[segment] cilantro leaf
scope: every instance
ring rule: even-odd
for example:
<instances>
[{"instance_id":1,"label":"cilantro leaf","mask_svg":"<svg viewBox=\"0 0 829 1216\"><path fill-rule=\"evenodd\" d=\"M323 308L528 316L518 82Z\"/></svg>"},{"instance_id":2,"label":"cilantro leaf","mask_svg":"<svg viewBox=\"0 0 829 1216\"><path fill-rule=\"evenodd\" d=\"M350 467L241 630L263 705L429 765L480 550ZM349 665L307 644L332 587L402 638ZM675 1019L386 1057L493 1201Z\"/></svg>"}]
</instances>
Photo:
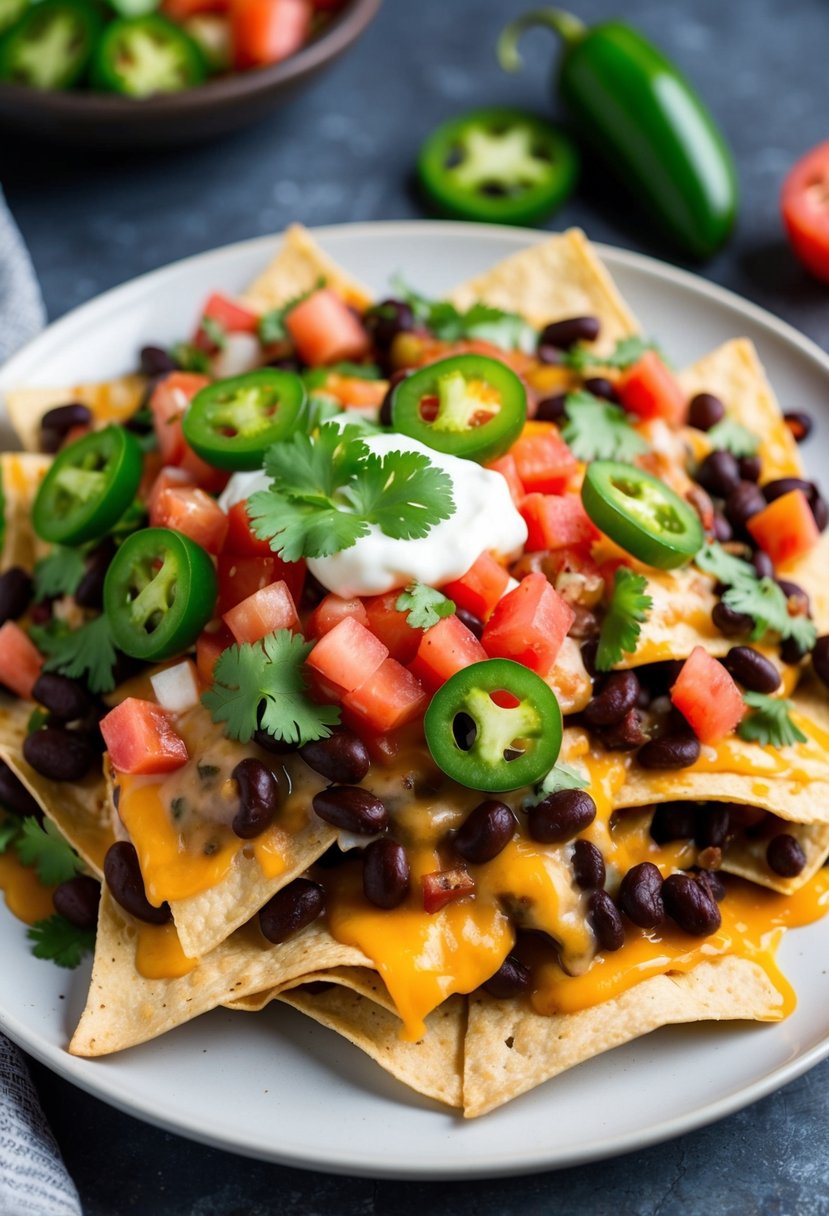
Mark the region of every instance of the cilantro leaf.
<instances>
[{"instance_id":1,"label":"cilantro leaf","mask_svg":"<svg viewBox=\"0 0 829 1216\"><path fill-rule=\"evenodd\" d=\"M73 595L85 573L85 549L56 545L48 555L37 562L34 569L35 596L37 600Z\"/></svg>"},{"instance_id":2,"label":"cilantro leaf","mask_svg":"<svg viewBox=\"0 0 829 1216\"><path fill-rule=\"evenodd\" d=\"M427 629L437 624L439 620L452 615L457 610L454 602L437 590L423 583L413 582L398 596L395 605L398 611L407 613L407 624L414 629Z\"/></svg>"},{"instance_id":3,"label":"cilantro leaf","mask_svg":"<svg viewBox=\"0 0 829 1216\"><path fill-rule=\"evenodd\" d=\"M23 864L35 866L40 881L47 886L59 884L74 876L81 868L81 861L69 844L50 820L45 820L42 828L33 816L29 816L22 821L21 833L16 845L18 855Z\"/></svg>"},{"instance_id":4,"label":"cilantro leaf","mask_svg":"<svg viewBox=\"0 0 829 1216\"><path fill-rule=\"evenodd\" d=\"M73 631L34 626L30 628L30 636L40 650L48 656L43 670L57 671L69 677L83 680L92 693L110 692L115 686L115 676L114 671L117 658L108 618L102 615Z\"/></svg>"},{"instance_id":5,"label":"cilantro leaf","mask_svg":"<svg viewBox=\"0 0 829 1216\"><path fill-rule=\"evenodd\" d=\"M341 491L356 511L369 522L378 525L385 535L397 539L413 539L426 537L436 523L449 518L455 511L451 479L447 473L433 464L426 454L410 451L391 451L381 454L371 452L364 458L359 477Z\"/></svg>"},{"instance_id":6,"label":"cilantro leaf","mask_svg":"<svg viewBox=\"0 0 829 1216\"><path fill-rule=\"evenodd\" d=\"M265 313L259 318L258 327L258 336L261 343L266 346L288 340L289 335L284 323L286 315L300 303L325 285L326 280L321 275L312 287L289 300L284 304Z\"/></svg>"},{"instance_id":7,"label":"cilantro leaf","mask_svg":"<svg viewBox=\"0 0 829 1216\"><path fill-rule=\"evenodd\" d=\"M568 394L565 401L565 411L567 420L562 428L562 436L577 458L582 461L603 460L617 460L627 462L647 450L647 444L631 424L629 415L617 405L601 400L588 392L582 391Z\"/></svg>"},{"instance_id":8,"label":"cilantro leaf","mask_svg":"<svg viewBox=\"0 0 829 1216\"><path fill-rule=\"evenodd\" d=\"M744 717L738 727L737 733L742 739L777 748L807 741L807 737L794 722L790 716L794 706L792 701L755 692L749 691L744 694L744 701L754 712Z\"/></svg>"},{"instance_id":9,"label":"cilantro leaf","mask_svg":"<svg viewBox=\"0 0 829 1216\"><path fill-rule=\"evenodd\" d=\"M713 449L727 451L736 457L746 457L754 455L758 450L760 442L758 436L740 423L732 419L725 418L708 430L708 437Z\"/></svg>"},{"instance_id":10,"label":"cilantro leaf","mask_svg":"<svg viewBox=\"0 0 829 1216\"><path fill-rule=\"evenodd\" d=\"M8 849L16 844L21 830L21 821L15 816L9 815L0 825L0 856L9 850Z\"/></svg>"},{"instance_id":11,"label":"cilantro leaf","mask_svg":"<svg viewBox=\"0 0 829 1216\"><path fill-rule=\"evenodd\" d=\"M618 340L613 351L605 354L597 354L584 344L578 343L569 350L562 353L562 364L579 373L591 368L600 367L623 370L633 365L647 352L653 350L660 352L656 342L635 335Z\"/></svg>"},{"instance_id":12,"label":"cilantro leaf","mask_svg":"<svg viewBox=\"0 0 829 1216\"><path fill-rule=\"evenodd\" d=\"M771 578L760 578L752 565L730 554L715 543L709 543L694 558L697 566L728 587L722 597L722 602L734 611L751 617L755 624L750 636L751 640L759 640L769 631L778 633L782 639L792 638L804 652L812 649L817 637L817 627L808 616L789 614L787 596L781 587Z\"/></svg>"},{"instance_id":13,"label":"cilantro leaf","mask_svg":"<svg viewBox=\"0 0 829 1216\"><path fill-rule=\"evenodd\" d=\"M731 554L716 543L707 543L696 555L694 562L702 571L711 575L716 581L728 585L736 585L745 581L753 583L757 580L757 573L752 564Z\"/></svg>"},{"instance_id":14,"label":"cilantro leaf","mask_svg":"<svg viewBox=\"0 0 829 1216\"><path fill-rule=\"evenodd\" d=\"M272 548L287 562L297 561L305 557L324 557L350 547L369 531L368 524L353 514L341 511L335 506L326 504L324 499L319 504L297 501L274 490L255 492L248 501L248 512L254 534L270 542Z\"/></svg>"},{"instance_id":15,"label":"cilantro leaf","mask_svg":"<svg viewBox=\"0 0 829 1216\"><path fill-rule=\"evenodd\" d=\"M210 360L209 355L193 343L185 342L175 343L168 352L178 368L184 371L193 372L204 374L210 372Z\"/></svg>"},{"instance_id":16,"label":"cilantro leaf","mask_svg":"<svg viewBox=\"0 0 829 1216\"><path fill-rule=\"evenodd\" d=\"M624 653L634 653L641 630L640 625L646 620L653 603L652 598L646 594L647 578L623 566L616 571L611 602L601 628L595 668L600 671L610 671L621 659Z\"/></svg>"},{"instance_id":17,"label":"cilantro leaf","mask_svg":"<svg viewBox=\"0 0 829 1216\"><path fill-rule=\"evenodd\" d=\"M299 744L330 736L332 727L339 722L339 710L334 706L317 704L308 698L303 664L314 645L288 630L283 629L267 635L261 641L232 646L219 657L215 668L213 686L203 694L202 701L216 723L224 722L226 735L247 744L260 726L278 739L290 744Z\"/></svg>"},{"instance_id":18,"label":"cilantro leaf","mask_svg":"<svg viewBox=\"0 0 829 1216\"><path fill-rule=\"evenodd\" d=\"M218 351L225 349L227 345L227 332L224 326L216 319L207 315L203 315L199 325L199 330Z\"/></svg>"},{"instance_id":19,"label":"cilantro leaf","mask_svg":"<svg viewBox=\"0 0 829 1216\"><path fill-rule=\"evenodd\" d=\"M416 318L438 339L451 342L466 338L485 340L505 350L519 349L531 354L535 349L538 337L533 327L521 316L481 302L476 302L466 311L459 310L452 302L444 300L434 301L409 288L398 275L392 281L396 291L411 307Z\"/></svg>"},{"instance_id":20,"label":"cilantro leaf","mask_svg":"<svg viewBox=\"0 0 829 1216\"><path fill-rule=\"evenodd\" d=\"M560 761L552 768L537 787L533 794L524 798L524 807L536 805L549 795L563 789L585 789L589 787L589 781L579 770L572 766Z\"/></svg>"},{"instance_id":21,"label":"cilantro leaf","mask_svg":"<svg viewBox=\"0 0 829 1216\"><path fill-rule=\"evenodd\" d=\"M58 965L70 969L76 969L86 954L94 951L95 931L78 928L60 914L55 914L45 919L36 922L27 930L27 937L33 943L32 954L38 958L52 961Z\"/></svg>"}]
</instances>

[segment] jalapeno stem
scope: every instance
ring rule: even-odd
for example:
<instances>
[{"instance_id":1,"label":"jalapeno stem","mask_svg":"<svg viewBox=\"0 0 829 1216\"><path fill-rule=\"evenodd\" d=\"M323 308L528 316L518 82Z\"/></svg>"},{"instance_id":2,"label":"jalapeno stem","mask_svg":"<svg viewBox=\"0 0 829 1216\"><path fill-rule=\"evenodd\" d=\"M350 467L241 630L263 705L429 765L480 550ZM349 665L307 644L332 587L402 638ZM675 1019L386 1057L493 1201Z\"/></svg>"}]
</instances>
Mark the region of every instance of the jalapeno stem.
<instances>
[{"instance_id":1,"label":"jalapeno stem","mask_svg":"<svg viewBox=\"0 0 829 1216\"><path fill-rule=\"evenodd\" d=\"M515 72L521 69L523 60L518 50L518 42L525 31L532 26L541 25L550 29L560 37L569 49L584 38L588 29L587 25L574 15L564 10L550 7L526 13L509 23L502 32L497 43L497 56L501 67L506 71Z\"/></svg>"}]
</instances>

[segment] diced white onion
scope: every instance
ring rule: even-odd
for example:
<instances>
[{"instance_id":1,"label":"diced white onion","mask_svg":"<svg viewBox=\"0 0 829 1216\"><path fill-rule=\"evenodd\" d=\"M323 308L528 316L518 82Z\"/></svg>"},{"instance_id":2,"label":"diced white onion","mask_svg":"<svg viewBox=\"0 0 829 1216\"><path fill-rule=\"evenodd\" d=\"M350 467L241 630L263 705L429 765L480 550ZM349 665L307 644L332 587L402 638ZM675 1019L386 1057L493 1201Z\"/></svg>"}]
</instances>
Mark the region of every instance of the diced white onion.
<instances>
[{"instance_id":1,"label":"diced white onion","mask_svg":"<svg viewBox=\"0 0 829 1216\"><path fill-rule=\"evenodd\" d=\"M172 713L181 713L194 707L199 701L199 688L196 668L191 660L185 660L180 663L156 673L150 679L158 705Z\"/></svg>"}]
</instances>

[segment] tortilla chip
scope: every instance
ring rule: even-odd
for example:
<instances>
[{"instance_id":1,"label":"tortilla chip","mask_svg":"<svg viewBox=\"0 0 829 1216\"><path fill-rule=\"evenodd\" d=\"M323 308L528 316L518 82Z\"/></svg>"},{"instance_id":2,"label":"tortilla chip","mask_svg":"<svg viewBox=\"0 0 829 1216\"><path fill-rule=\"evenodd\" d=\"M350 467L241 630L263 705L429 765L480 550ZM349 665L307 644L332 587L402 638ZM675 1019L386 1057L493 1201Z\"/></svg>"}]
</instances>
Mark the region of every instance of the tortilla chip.
<instances>
[{"instance_id":1,"label":"tortilla chip","mask_svg":"<svg viewBox=\"0 0 829 1216\"><path fill-rule=\"evenodd\" d=\"M467 309L478 300L509 312L519 313L538 327L557 320L575 316L592 315L601 321L600 337L592 348L601 353L612 350L617 340L638 333L640 327L619 293L610 276L581 230L571 229L512 255L480 275L456 287L449 297L458 308Z\"/></svg>"},{"instance_id":2,"label":"tortilla chip","mask_svg":"<svg viewBox=\"0 0 829 1216\"><path fill-rule=\"evenodd\" d=\"M687 658L699 644L714 656L724 656L733 644L714 626L711 614L718 600L714 593L714 579L693 567L661 572L629 563L646 574L648 583L646 591L654 603L642 625L635 652L624 654L616 668L628 668L660 661Z\"/></svg>"},{"instance_id":3,"label":"tortilla chip","mask_svg":"<svg viewBox=\"0 0 829 1216\"><path fill-rule=\"evenodd\" d=\"M811 601L811 613L817 627L819 635L829 632L829 529L821 535L818 542L805 556L786 566L783 572L787 580L794 582L807 592Z\"/></svg>"},{"instance_id":4,"label":"tortilla chip","mask_svg":"<svg viewBox=\"0 0 829 1216\"><path fill-rule=\"evenodd\" d=\"M33 503L42 480L51 463L51 457L32 453L7 452L0 455L0 485L3 516L2 545L0 552L0 573L18 565L31 573L37 560L49 553L51 546L39 538L33 528L31 515Z\"/></svg>"},{"instance_id":5,"label":"tortilla chip","mask_svg":"<svg viewBox=\"0 0 829 1216\"><path fill-rule=\"evenodd\" d=\"M282 306L313 289L321 278L349 303L362 311L372 303L374 294L337 265L320 247L303 225L294 224L285 231L278 253L266 268L247 288L239 298L242 304L260 314Z\"/></svg>"},{"instance_id":6,"label":"tortilla chip","mask_svg":"<svg viewBox=\"0 0 829 1216\"><path fill-rule=\"evenodd\" d=\"M147 382L143 375L128 374L105 381L84 383L62 388L29 387L9 390L5 397L9 417L24 449L33 452L39 451L41 419L53 407L73 402L84 404L92 411L95 427L102 427L111 422L124 422L140 407Z\"/></svg>"},{"instance_id":7,"label":"tortilla chip","mask_svg":"<svg viewBox=\"0 0 829 1216\"><path fill-rule=\"evenodd\" d=\"M771 871L766 860L768 837L756 839L743 838L729 843L724 852L721 867L724 871L785 895L793 894L804 886L823 866L829 856L829 824L818 823L807 825L789 823L785 831L799 842L807 861L800 874L792 878L784 878Z\"/></svg>"},{"instance_id":8,"label":"tortilla chip","mask_svg":"<svg viewBox=\"0 0 829 1216\"><path fill-rule=\"evenodd\" d=\"M743 1020L774 1021L780 1018L783 999L761 966L740 958L728 957L700 964L688 973L672 973L647 979L616 998L577 1013L551 1016L537 1015L527 1004L497 1001L480 993L470 999L468 1028L465 1042L464 1091L464 1115L468 1118L480 1116L565 1071L604 1052L666 1025L711 1020Z\"/></svg>"},{"instance_id":9,"label":"tortilla chip","mask_svg":"<svg viewBox=\"0 0 829 1216\"><path fill-rule=\"evenodd\" d=\"M569 636L565 638L557 657L554 669L550 673L547 680L557 697L562 713L566 715L578 712L584 709L592 696L592 681L584 665L580 645L576 639Z\"/></svg>"},{"instance_id":10,"label":"tortilla chip","mask_svg":"<svg viewBox=\"0 0 829 1216\"><path fill-rule=\"evenodd\" d=\"M336 984L354 991L379 1004L390 1013L397 1013L396 1008L387 988L378 974L372 967L342 966L315 972L297 979L288 980L263 991L229 1001L225 1007L244 1012L259 1012L284 992L302 985L315 984Z\"/></svg>"},{"instance_id":11,"label":"tortilla chip","mask_svg":"<svg viewBox=\"0 0 829 1216\"><path fill-rule=\"evenodd\" d=\"M359 951L336 942L323 924L316 922L281 945L271 945L262 936L255 922L245 925L182 976L149 980L138 972L136 961L139 934L154 931L155 927L142 925L118 906L105 887L101 900L94 963L87 1004L68 1050L75 1055L98 1056L130 1047L158 1036L219 1005L317 971L343 965L364 966L368 961Z\"/></svg>"}]
</instances>

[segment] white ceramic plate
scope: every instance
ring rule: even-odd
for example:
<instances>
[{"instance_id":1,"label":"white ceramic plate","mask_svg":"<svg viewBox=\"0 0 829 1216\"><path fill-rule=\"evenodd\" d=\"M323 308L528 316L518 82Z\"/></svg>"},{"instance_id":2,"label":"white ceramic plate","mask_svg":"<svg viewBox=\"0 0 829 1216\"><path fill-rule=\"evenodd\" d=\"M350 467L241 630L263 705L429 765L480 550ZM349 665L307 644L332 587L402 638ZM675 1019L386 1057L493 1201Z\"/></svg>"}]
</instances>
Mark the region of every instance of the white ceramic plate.
<instances>
[{"instance_id":1,"label":"white ceramic plate","mask_svg":"<svg viewBox=\"0 0 829 1216\"><path fill-rule=\"evenodd\" d=\"M780 961L799 993L799 1007L789 1020L774 1026L728 1024L667 1028L580 1066L481 1120L466 1122L397 1084L346 1042L286 1008L274 1006L255 1017L218 1010L144 1046L98 1061L75 1060L63 1050L83 1005L88 971L71 974L32 959L20 924L0 907L0 1028L50 1068L106 1101L148 1121L217 1146L280 1162L347 1173L436 1178L507 1174L564 1166L612 1155L674 1136L730 1113L786 1083L829 1054L829 970L823 964L829 940L825 922L794 932L785 939ZM239 290L269 259L277 241L269 238L239 244L178 263L106 293L53 325L0 372L0 392L15 384L59 384L108 376L133 368L137 349L146 342L170 343L191 331L200 304L211 289ZM604 248L603 255L646 330L658 338L678 365L692 360L729 337L746 334L755 341L785 406L815 412L824 425L807 450L815 472L829 464L829 360L819 349L769 314L686 273L630 253ZM403 223L331 228L317 234L328 251L380 293L396 270L425 292L436 295L508 254L541 238L536 233L470 225Z\"/></svg>"}]
</instances>

